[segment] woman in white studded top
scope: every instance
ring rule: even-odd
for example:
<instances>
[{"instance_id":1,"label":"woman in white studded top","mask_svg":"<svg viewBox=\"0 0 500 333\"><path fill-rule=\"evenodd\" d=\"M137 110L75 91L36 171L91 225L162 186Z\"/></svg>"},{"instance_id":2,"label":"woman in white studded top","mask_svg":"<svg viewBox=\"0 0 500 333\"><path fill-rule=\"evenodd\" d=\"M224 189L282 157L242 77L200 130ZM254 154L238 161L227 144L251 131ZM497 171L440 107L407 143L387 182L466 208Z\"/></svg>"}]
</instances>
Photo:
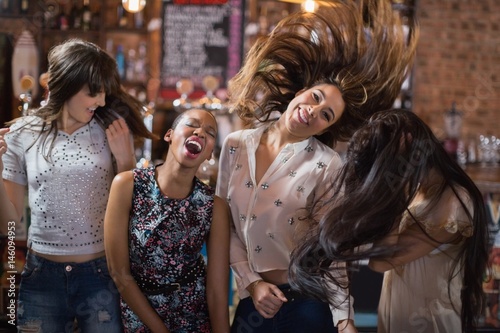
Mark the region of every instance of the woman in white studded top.
<instances>
[{"instance_id":1,"label":"woman in white studded top","mask_svg":"<svg viewBox=\"0 0 500 333\"><path fill-rule=\"evenodd\" d=\"M405 40L401 23L391 9L389 1L362 1L359 6L353 1L330 1L333 5L324 7L314 13L299 12L282 19L270 35L259 39L248 54L244 66L229 84L232 107L248 128L232 133L226 137L221 152L216 194L229 202L233 221L230 261L236 280L240 298L232 325L232 332L286 333L319 332L356 332L353 319L352 300L347 289L337 288L336 297L329 304L306 296L292 289L289 284L288 273L291 253L299 242L303 231L308 228L305 209L325 191L342 164L339 155L332 149L337 141L346 141L365 119L375 111L389 108L397 96L408 65L412 62L415 48L415 30L411 30L409 42ZM371 25L364 25L364 19L368 19Z\"/></svg>"},{"instance_id":2,"label":"woman in white studded top","mask_svg":"<svg viewBox=\"0 0 500 333\"><path fill-rule=\"evenodd\" d=\"M41 332L72 332L75 321L82 332L121 332L119 295L108 272L103 243L103 222L110 184L116 173L135 166L133 136L154 138L141 121L140 103L121 90L115 61L104 51L94 44L79 40L68 40L49 51L48 87L49 95L47 103L28 116L11 121L9 128L0 129L0 168L3 180L0 184L0 219L4 232L22 219L26 187L28 191L31 220L28 235L28 254L21 280L17 311L17 325L20 332L37 329ZM106 121L111 113L117 115L114 121Z\"/></svg>"}]
</instances>

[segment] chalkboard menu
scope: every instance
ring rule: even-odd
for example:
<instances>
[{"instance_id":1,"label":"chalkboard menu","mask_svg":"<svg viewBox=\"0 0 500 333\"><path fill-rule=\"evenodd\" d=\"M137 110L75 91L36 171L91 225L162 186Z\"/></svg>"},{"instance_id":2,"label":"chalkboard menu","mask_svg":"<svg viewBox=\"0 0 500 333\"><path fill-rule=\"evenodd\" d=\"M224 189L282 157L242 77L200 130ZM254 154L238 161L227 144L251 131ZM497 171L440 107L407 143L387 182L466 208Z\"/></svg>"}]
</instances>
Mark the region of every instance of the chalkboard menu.
<instances>
[{"instance_id":1,"label":"chalkboard menu","mask_svg":"<svg viewBox=\"0 0 500 333\"><path fill-rule=\"evenodd\" d=\"M219 78L222 87L227 86L227 81L236 74L242 64L243 40L243 24L245 0L163 0L163 27L161 79L163 88L174 89L177 81L182 78L189 78L193 80L196 89L200 89L203 77L210 75Z\"/></svg>"}]
</instances>

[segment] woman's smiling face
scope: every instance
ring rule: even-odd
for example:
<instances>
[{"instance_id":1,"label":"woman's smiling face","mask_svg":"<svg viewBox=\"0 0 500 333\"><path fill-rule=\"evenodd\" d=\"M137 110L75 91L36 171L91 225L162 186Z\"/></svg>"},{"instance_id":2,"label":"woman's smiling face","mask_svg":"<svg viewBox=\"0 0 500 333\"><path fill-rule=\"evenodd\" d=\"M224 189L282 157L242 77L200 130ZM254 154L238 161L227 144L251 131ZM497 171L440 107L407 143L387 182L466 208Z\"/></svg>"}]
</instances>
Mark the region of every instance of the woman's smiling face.
<instances>
[{"instance_id":1,"label":"woman's smiling face","mask_svg":"<svg viewBox=\"0 0 500 333\"><path fill-rule=\"evenodd\" d=\"M319 84L309 89L300 91L296 95L294 99L290 102L284 115L285 125L289 133L294 136L305 139L311 136L320 134L340 119L345 109L345 103L339 89L333 84Z\"/></svg>"},{"instance_id":2,"label":"woman's smiling face","mask_svg":"<svg viewBox=\"0 0 500 333\"><path fill-rule=\"evenodd\" d=\"M100 92L94 95L90 92L89 86L85 85L80 91L66 101L63 106L63 117L66 121L63 128L74 129L83 126L91 120L97 107L105 105L105 98L106 94L104 92Z\"/></svg>"}]
</instances>

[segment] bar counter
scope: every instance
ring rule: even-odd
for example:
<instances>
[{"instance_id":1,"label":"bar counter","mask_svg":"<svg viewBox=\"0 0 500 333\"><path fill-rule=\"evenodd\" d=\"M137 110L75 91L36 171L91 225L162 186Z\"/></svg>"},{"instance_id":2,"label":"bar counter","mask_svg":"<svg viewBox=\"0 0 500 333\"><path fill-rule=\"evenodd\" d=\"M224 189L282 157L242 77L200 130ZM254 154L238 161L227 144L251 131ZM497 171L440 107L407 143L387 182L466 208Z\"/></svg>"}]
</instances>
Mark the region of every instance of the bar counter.
<instances>
[{"instance_id":1,"label":"bar counter","mask_svg":"<svg viewBox=\"0 0 500 333\"><path fill-rule=\"evenodd\" d=\"M467 164L464 169L466 172L476 184L480 190L484 193L500 193L500 164L490 165L483 165L479 164Z\"/></svg>"}]
</instances>

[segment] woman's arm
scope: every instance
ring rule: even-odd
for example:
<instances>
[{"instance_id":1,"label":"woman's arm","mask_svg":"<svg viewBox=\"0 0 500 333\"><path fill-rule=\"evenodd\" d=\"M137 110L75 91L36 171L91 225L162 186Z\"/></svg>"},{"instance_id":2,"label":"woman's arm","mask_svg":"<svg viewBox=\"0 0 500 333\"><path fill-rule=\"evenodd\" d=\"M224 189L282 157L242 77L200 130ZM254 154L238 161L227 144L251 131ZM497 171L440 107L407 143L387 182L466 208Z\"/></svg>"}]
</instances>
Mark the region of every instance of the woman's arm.
<instances>
[{"instance_id":1,"label":"woman's arm","mask_svg":"<svg viewBox=\"0 0 500 333\"><path fill-rule=\"evenodd\" d=\"M0 234L7 234L7 230L11 230L12 221L16 224L20 222L24 211L25 187L11 181L0 179L0 226L1 224Z\"/></svg>"},{"instance_id":2,"label":"woman's arm","mask_svg":"<svg viewBox=\"0 0 500 333\"><path fill-rule=\"evenodd\" d=\"M225 201L216 196L214 202L213 216L212 223L207 244L208 264L207 273L207 298L210 318L212 329L214 333L225 333L229 332L229 322L228 293L229 285L229 251L230 217L228 206Z\"/></svg>"},{"instance_id":3,"label":"woman's arm","mask_svg":"<svg viewBox=\"0 0 500 333\"><path fill-rule=\"evenodd\" d=\"M332 263L330 273L332 279L328 278L326 281L327 288L329 289L329 306L332 314L333 324L337 327L339 332L348 333L356 333L357 330L354 324L354 299L351 295L349 288L347 287L348 283L348 278L346 264L345 262L335 262L337 263ZM333 280L337 281L334 284Z\"/></svg>"},{"instance_id":4,"label":"woman's arm","mask_svg":"<svg viewBox=\"0 0 500 333\"><path fill-rule=\"evenodd\" d=\"M10 223L19 223L23 215L25 194L25 186L6 180L2 177L4 165L3 166L2 156L7 152L8 148L7 143L4 137L9 132L9 128L1 128L0 131L0 234L6 234Z\"/></svg>"},{"instance_id":5,"label":"woman's arm","mask_svg":"<svg viewBox=\"0 0 500 333\"><path fill-rule=\"evenodd\" d=\"M401 232L399 232L399 223L395 226L389 235L375 243L374 246L381 247L397 246L398 250L390 257L384 258L372 258L369 262L369 267L373 270L379 272L383 272L408 263L426 255L442 244L456 242L462 237L458 234L448 232L444 227L449 218L453 208L453 200L457 200L456 197L450 197L449 193L445 193L437 204L435 209L426 219L425 223L434 227L426 229L425 226L420 222L413 223Z\"/></svg>"},{"instance_id":6,"label":"woman's arm","mask_svg":"<svg viewBox=\"0 0 500 333\"><path fill-rule=\"evenodd\" d=\"M358 332L357 329L354 324L354 320L352 319L348 319L339 321L337 326L338 330L339 333L356 333Z\"/></svg>"},{"instance_id":7,"label":"woman's arm","mask_svg":"<svg viewBox=\"0 0 500 333\"><path fill-rule=\"evenodd\" d=\"M104 238L106 255L110 274L124 300L137 315L144 324L155 333L167 333L169 332L163 321L149 302L138 286L130 271L129 256L129 238L128 234L129 224L129 216L132 205L133 189L133 173L130 171L118 174L114 179L112 184L105 217L104 226Z\"/></svg>"},{"instance_id":8,"label":"woman's arm","mask_svg":"<svg viewBox=\"0 0 500 333\"><path fill-rule=\"evenodd\" d=\"M372 270L379 272L384 272L393 268L404 265L428 254L442 244L451 242L457 239L456 235L450 233L443 229L433 232L428 232L427 236L422 230L423 227L415 223L398 235L392 235L389 242L394 243L401 249L397 251L391 257L385 258L370 259L369 266ZM377 246L381 244L375 243ZM387 239L382 240L387 242Z\"/></svg>"}]
</instances>

